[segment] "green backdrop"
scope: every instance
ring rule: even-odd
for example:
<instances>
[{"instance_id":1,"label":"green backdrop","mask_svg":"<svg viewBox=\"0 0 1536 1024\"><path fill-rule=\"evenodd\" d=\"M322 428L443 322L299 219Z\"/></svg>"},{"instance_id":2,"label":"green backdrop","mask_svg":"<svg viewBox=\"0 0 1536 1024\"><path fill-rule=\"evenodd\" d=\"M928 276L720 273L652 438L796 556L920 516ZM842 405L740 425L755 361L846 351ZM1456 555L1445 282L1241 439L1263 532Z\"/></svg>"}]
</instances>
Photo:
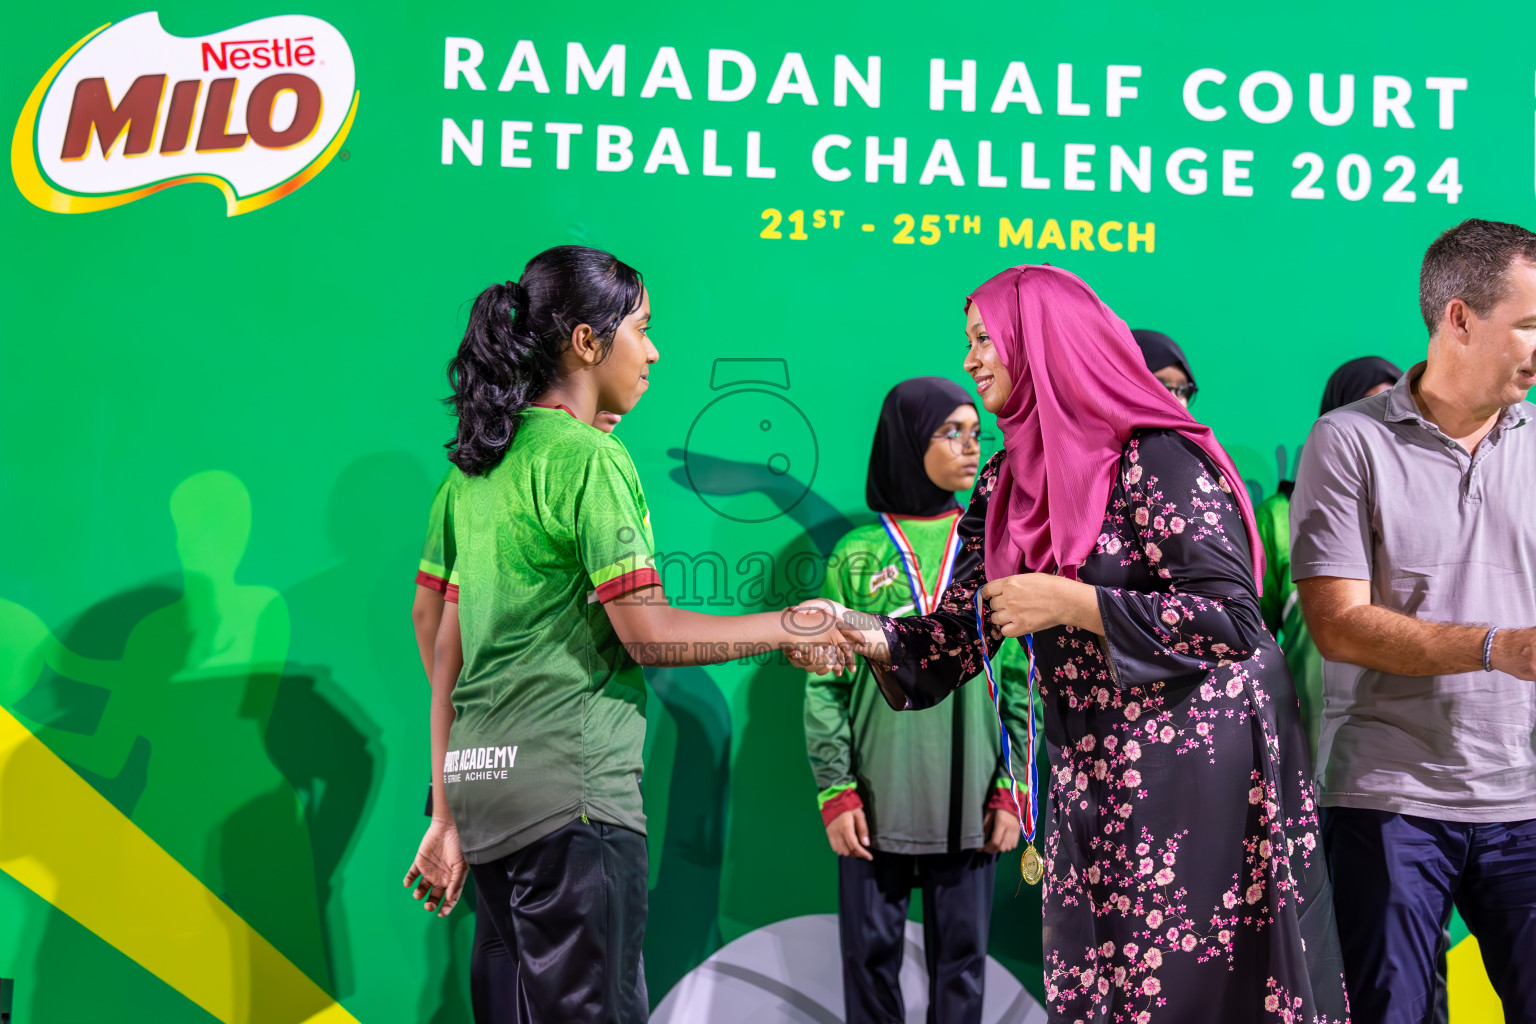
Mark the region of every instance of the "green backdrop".
<instances>
[{"instance_id":1,"label":"green backdrop","mask_svg":"<svg viewBox=\"0 0 1536 1024\"><path fill-rule=\"evenodd\" d=\"M1533 187L1533 66L1523 52L1536 12L1506 4L1292 3L1262 13L1239 5L956 3L701 5L304 2L299 8L167 0L159 20L174 36L209 36L273 14L301 13L334 25L356 61L357 115L333 160L292 195L236 217L213 187L189 183L101 212L49 213L12 190L0 207L10 258L0 282L0 587L5 709L359 1021L467 1019L468 913L431 921L398 887L419 838L427 760L427 689L410 634L411 578L448 435L443 371L473 296L547 246L574 241L609 248L647 275L660 354L649 395L618 430L640 468L674 597L723 611L750 611L815 587L817 556L863 515L864 464L881 396L907 375L962 375L962 296L1004 265L1046 261L1081 274L1130 325L1163 329L1186 347L1201 388L1193 413L1216 428L1259 498L1274 491L1278 445L1295 454L1332 367L1359 354L1422 358L1416 265L1434 234L1468 215L1529 222ZM835 869L817 814L800 728L801 675L778 664L655 673L646 776L653 886L647 958L653 1001L719 945L773 920L835 909ZM204 1020L208 1012L56 906L93 861L84 854L43 894L18 882L34 832L58 827L8 796L0 807L0 963L19 1021ZM15 118L54 61L98 27L141 9L73 0L0 9L0 97ZM1038 898L1000 884L992 954L1039 991ZM599 62L613 44L626 47L625 89L566 91L568 42ZM710 49L740 51L755 66L756 87L739 101L710 100ZM759 451L758 417L789 401L805 419L783 451ZM1310 110L1310 75L1324 75L1324 121L1339 105L1340 75L1354 75L1353 117L1329 127ZM600 125L626 128L634 161L625 171L596 168ZM905 183L865 181L867 138L887 157L906 139ZM478 43L483 91L445 69L449 37ZM864 76L880 57L878 108L851 86L836 104L838 56ZM671 85L642 96L660 47L672 47L693 98ZM1022 97L992 111L1011 62L1024 62L1040 112ZM974 110L961 87L930 106L930 60L958 84L974 59ZM83 660L73 672L42 658L37 622ZM521 39L531 43L549 90L520 58L521 80L497 89ZM0 789L14 795L37 781L19 758L0 762ZM804 58L783 80L813 87L767 100L789 52ZM549 123L581 125L561 170ZM1201 68L1222 73L1194 92L1207 121L1185 104L1186 79ZM1109 66L1136 92L1110 117ZM1411 160L1413 203L1383 198L1407 165ZM1023 144L1049 188L1020 187ZM1429 188L1453 157L1458 202ZM812 151L831 134L848 142L825 150L834 181L816 170ZM1170 185L1169 156L1188 147L1206 158L1186 165ZM1312 154L1320 198L1294 197ZM705 174L705 132L732 173ZM1294 97L1286 117L1272 121L1278 76ZM521 122L526 148L505 148L503 122ZM765 454L786 455L788 472L761 474ZM1003 187L981 182L981 142ZM767 555L776 583L761 587L756 553ZM741 377L739 359L782 360ZM761 176L749 176L749 132L756 140ZM33 157L24 133L12 169Z\"/></svg>"}]
</instances>

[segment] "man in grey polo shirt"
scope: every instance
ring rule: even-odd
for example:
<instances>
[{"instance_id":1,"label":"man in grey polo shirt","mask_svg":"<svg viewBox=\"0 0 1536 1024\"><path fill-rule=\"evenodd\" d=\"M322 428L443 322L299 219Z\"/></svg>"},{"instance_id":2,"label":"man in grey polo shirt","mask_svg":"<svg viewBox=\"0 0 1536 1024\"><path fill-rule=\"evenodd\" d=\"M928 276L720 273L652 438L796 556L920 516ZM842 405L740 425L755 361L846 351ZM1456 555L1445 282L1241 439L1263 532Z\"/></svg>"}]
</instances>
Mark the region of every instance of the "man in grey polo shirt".
<instances>
[{"instance_id":1,"label":"man in grey polo shirt","mask_svg":"<svg viewBox=\"0 0 1536 1024\"><path fill-rule=\"evenodd\" d=\"M1536 408L1524 401L1536 378L1536 234L1514 225L1471 219L1444 233L1428 249L1421 268L1420 306L1430 333L1427 361L1412 368L1392 390L1334 411L1316 422L1303 451L1292 506L1292 567L1309 629L1324 659L1324 706L1317 772L1348 989L1356 1024L1423 1022L1433 1006L1435 948L1454 901L1477 939L1507 1020L1536 1021L1536 691L1536 455Z\"/></svg>"}]
</instances>

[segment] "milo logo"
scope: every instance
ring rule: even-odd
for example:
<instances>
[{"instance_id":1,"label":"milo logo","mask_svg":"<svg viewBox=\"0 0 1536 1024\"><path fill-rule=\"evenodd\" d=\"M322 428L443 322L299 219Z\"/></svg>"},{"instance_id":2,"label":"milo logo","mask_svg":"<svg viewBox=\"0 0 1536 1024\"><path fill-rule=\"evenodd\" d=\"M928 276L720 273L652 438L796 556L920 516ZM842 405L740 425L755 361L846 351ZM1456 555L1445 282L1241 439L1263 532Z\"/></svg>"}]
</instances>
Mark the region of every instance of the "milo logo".
<instances>
[{"instance_id":1,"label":"milo logo","mask_svg":"<svg viewBox=\"0 0 1536 1024\"><path fill-rule=\"evenodd\" d=\"M230 217L268 205L311 181L340 150L356 113L355 69L349 45L335 28L318 18L298 14L266 18L205 37L185 38L168 34L152 11L95 30L60 57L35 86L17 122L12 145L12 173L24 196L40 208L61 213L83 213L123 205L177 184L202 183L221 189Z\"/></svg>"}]
</instances>

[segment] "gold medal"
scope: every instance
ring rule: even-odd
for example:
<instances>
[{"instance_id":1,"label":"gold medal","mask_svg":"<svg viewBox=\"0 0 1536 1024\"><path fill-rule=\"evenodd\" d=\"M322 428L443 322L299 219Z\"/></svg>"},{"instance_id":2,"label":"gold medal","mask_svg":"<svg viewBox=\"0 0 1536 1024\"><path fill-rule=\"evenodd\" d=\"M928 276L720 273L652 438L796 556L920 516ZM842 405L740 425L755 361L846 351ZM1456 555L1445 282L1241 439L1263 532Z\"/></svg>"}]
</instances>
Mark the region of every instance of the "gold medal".
<instances>
[{"instance_id":1,"label":"gold medal","mask_svg":"<svg viewBox=\"0 0 1536 1024\"><path fill-rule=\"evenodd\" d=\"M1043 861L1032 842L1023 851L1021 858L1021 875L1024 881L1032 885L1037 885L1042 881L1044 870Z\"/></svg>"}]
</instances>

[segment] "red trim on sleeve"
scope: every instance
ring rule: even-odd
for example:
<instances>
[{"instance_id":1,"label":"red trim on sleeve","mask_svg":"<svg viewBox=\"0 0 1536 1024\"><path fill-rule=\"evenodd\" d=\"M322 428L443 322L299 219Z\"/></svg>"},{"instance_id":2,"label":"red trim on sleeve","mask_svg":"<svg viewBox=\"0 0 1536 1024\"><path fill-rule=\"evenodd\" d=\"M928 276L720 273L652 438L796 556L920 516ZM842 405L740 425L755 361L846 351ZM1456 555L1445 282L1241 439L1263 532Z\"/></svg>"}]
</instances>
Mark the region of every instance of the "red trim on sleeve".
<instances>
[{"instance_id":1,"label":"red trim on sleeve","mask_svg":"<svg viewBox=\"0 0 1536 1024\"><path fill-rule=\"evenodd\" d=\"M985 805L985 809L998 809L1007 811L1019 817L1021 810L1014 800L1011 789L997 786L992 786L991 795Z\"/></svg>"},{"instance_id":2,"label":"red trim on sleeve","mask_svg":"<svg viewBox=\"0 0 1536 1024\"><path fill-rule=\"evenodd\" d=\"M449 602L459 603L459 585L447 584L445 592L445 600Z\"/></svg>"},{"instance_id":3,"label":"red trim on sleeve","mask_svg":"<svg viewBox=\"0 0 1536 1024\"><path fill-rule=\"evenodd\" d=\"M423 570L419 570L415 580L416 584L441 593L447 592L448 581Z\"/></svg>"},{"instance_id":4,"label":"red trim on sleeve","mask_svg":"<svg viewBox=\"0 0 1536 1024\"><path fill-rule=\"evenodd\" d=\"M863 802L856 789L849 789L840 794L821 807L821 813L825 827L841 814L854 809L863 808Z\"/></svg>"},{"instance_id":5,"label":"red trim on sleeve","mask_svg":"<svg viewBox=\"0 0 1536 1024\"><path fill-rule=\"evenodd\" d=\"M607 603L625 595L648 586L659 586L662 581L654 568L647 567L624 574L599 586L596 590L597 601Z\"/></svg>"}]
</instances>

